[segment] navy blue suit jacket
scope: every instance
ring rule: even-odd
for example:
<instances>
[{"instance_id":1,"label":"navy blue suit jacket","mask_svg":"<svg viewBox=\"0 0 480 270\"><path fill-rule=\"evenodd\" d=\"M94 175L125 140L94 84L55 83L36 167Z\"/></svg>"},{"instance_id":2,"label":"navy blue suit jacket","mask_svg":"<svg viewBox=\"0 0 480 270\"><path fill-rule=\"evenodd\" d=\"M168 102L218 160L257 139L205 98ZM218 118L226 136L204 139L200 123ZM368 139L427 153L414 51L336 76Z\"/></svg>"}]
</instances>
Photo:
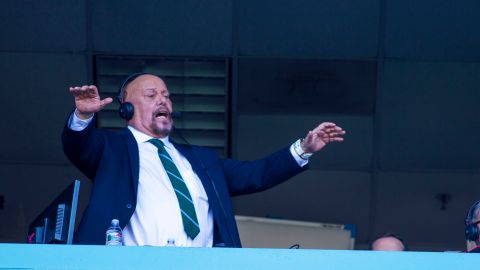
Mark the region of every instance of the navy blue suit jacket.
<instances>
[{"instance_id":1,"label":"navy blue suit jacket","mask_svg":"<svg viewBox=\"0 0 480 270\"><path fill-rule=\"evenodd\" d=\"M103 245L105 241L105 232L113 218L118 219L122 228L127 225L136 207L139 172L139 152L137 144L131 132L126 128L116 132L95 128L93 122L83 131L74 131L65 126L62 136L63 149L70 161L89 178L94 182L88 206L85 210L75 237L75 242L79 244L96 244ZM214 246L241 247L238 231L234 217L230 196L252 193L267 189L284 181L306 169L299 166L290 153L289 148L285 148L262 159L248 162L229 159L219 159L216 153L208 148L174 143L179 152L183 154L191 164L193 169L200 179L205 189L214 219Z\"/></svg>"}]
</instances>

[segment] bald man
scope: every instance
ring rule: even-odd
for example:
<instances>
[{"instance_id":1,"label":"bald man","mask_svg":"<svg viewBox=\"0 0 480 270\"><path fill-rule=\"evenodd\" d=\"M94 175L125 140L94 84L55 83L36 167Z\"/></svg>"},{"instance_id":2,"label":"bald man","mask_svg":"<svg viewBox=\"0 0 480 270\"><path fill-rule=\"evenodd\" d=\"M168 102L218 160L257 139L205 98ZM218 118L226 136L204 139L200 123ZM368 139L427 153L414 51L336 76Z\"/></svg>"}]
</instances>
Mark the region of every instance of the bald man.
<instances>
[{"instance_id":1,"label":"bald man","mask_svg":"<svg viewBox=\"0 0 480 270\"><path fill-rule=\"evenodd\" d=\"M76 234L75 242L81 244L105 244L105 232L112 219L118 219L123 230L125 245L140 245L163 246L173 240L176 246L195 247L241 247L230 197L264 190L281 183L307 169L309 157L330 143L343 141L344 130L333 123L322 123L308 132L305 137L266 157L253 161L241 161L230 159L220 159L214 150L203 147L178 144L168 139L173 125L173 106L167 86L161 78L151 74L133 74L123 82L118 95L122 105L121 116L125 118L127 127L118 132L95 128L94 115L112 102L112 98L101 99L96 86L90 85L70 87L70 92L74 96L76 108L70 117L62 135L64 152L74 165L93 181L93 186L90 199Z\"/></svg>"},{"instance_id":2,"label":"bald man","mask_svg":"<svg viewBox=\"0 0 480 270\"><path fill-rule=\"evenodd\" d=\"M406 247L403 240L397 236L393 234L385 234L374 241L371 246L371 249L375 251L405 251Z\"/></svg>"}]
</instances>

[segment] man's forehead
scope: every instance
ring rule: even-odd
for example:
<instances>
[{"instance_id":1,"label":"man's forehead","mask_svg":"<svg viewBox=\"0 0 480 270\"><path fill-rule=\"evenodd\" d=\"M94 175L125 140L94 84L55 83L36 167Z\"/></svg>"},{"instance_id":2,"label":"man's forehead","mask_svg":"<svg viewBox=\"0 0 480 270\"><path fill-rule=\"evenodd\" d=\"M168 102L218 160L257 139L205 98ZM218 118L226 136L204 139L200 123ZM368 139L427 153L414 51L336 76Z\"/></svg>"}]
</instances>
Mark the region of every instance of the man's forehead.
<instances>
[{"instance_id":1,"label":"man's forehead","mask_svg":"<svg viewBox=\"0 0 480 270\"><path fill-rule=\"evenodd\" d=\"M149 75L142 75L134 80L129 86L129 88L137 89L145 91L146 90L152 91L157 90L168 90L163 80L155 76Z\"/></svg>"}]
</instances>

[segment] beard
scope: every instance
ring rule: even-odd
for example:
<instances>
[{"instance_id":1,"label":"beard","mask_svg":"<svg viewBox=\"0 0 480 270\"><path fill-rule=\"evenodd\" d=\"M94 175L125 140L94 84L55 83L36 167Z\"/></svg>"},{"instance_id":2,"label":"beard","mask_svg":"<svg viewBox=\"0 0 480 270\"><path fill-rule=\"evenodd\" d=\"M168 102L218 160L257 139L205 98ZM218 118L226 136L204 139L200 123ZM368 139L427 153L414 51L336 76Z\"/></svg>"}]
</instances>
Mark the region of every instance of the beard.
<instances>
[{"instance_id":1,"label":"beard","mask_svg":"<svg viewBox=\"0 0 480 270\"><path fill-rule=\"evenodd\" d=\"M173 122L170 115L167 120L162 122L161 124L158 124L154 116L150 125L150 130L156 135L161 137L165 137L169 135L172 129L173 123Z\"/></svg>"}]
</instances>

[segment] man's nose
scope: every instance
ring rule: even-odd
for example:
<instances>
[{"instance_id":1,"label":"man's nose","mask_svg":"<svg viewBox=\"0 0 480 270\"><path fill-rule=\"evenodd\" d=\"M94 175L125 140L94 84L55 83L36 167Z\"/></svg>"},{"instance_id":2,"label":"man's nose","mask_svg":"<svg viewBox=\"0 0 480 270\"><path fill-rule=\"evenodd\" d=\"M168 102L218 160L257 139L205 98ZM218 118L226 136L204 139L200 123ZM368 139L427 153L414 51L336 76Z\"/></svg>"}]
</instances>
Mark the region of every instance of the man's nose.
<instances>
[{"instance_id":1,"label":"man's nose","mask_svg":"<svg viewBox=\"0 0 480 270\"><path fill-rule=\"evenodd\" d=\"M162 95L157 95L159 96L157 100L157 103L160 104L165 104L166 100L166 97Z\"/></svg>"}]
</instances>

